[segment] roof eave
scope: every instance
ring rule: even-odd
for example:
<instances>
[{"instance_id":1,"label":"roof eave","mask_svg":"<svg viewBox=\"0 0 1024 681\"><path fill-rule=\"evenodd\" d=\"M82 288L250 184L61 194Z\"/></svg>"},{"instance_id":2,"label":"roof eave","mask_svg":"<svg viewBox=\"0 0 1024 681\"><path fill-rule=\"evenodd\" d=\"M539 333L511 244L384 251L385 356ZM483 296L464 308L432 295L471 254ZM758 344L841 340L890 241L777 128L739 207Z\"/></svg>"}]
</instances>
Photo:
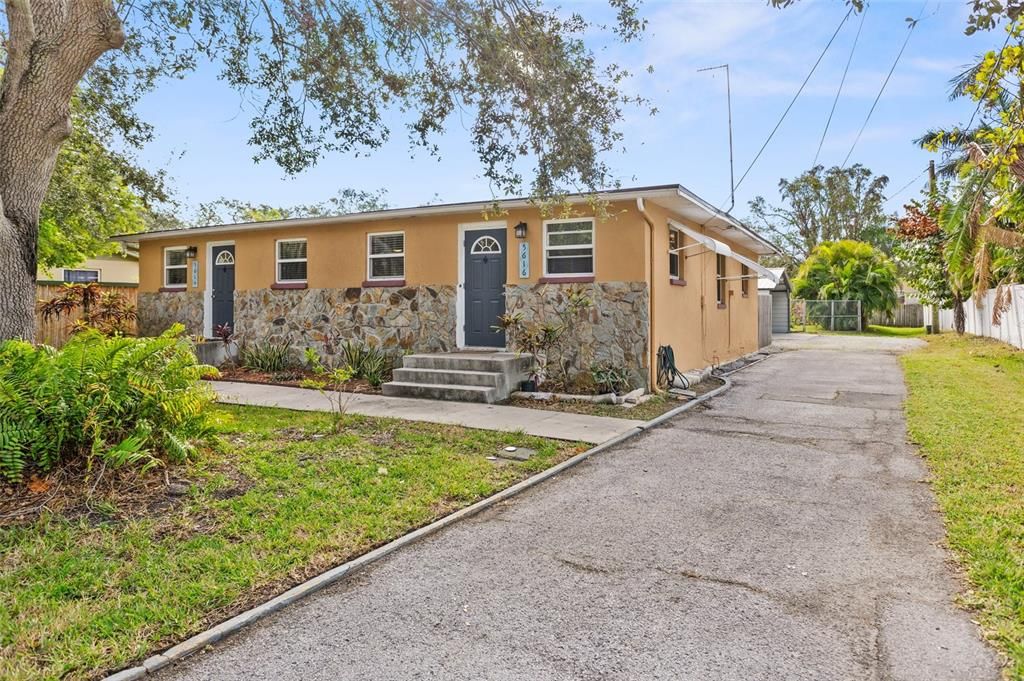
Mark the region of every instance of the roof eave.
<instances>
[{"instance_id":1,"label":"roof eave","mask_svg":"<svg viewBox=\"0 0 1024 681\"><path fill-rule=\"evenodd\" d=\"M777 246L766 239L727 212L718 209L680 184L678 188L680 195L706 211L710 219L718 219L730 226L740 231L766 248L770 252L761 255L777 254L782 255Z\"/></svg>"},{"instance_id":2,"label":"roof eave","mask_svg":"<svg viewBox=\"0 0 1024 681\"><path fill-rule=\"evenodd\" d=\"M408 219L422 216L480 212L499 206L502 210L528 208L534 205L529 198L520 197L511 199L435 205L346 214L326 217L289 219L260 222L238 223L120 235L112 236L111 240L123 243L136 243L140 241L185 236L300 227L314 227L322 225L394 219ZM629 201L638 198L651 198L675 195L680 185L657 185L632 189L597 192L597 199L612 201ZM591 195L579 194L566 197L570 203L584 203Z\"/></svg>"}]
</instances>

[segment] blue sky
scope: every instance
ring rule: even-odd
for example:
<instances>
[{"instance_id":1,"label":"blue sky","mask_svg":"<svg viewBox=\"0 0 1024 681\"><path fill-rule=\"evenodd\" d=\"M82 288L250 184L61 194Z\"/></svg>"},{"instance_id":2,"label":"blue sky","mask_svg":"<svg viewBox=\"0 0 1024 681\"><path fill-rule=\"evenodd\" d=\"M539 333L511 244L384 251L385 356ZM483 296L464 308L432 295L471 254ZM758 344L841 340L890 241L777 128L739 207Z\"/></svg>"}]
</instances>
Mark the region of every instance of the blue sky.
<instances>
[{"instance_id":1,"label":"blue sky","mask_svg":"<svg viewBox=\"0 0 1024 681\"><path fill-rule=\"evenodd\" d=\"M626 151L607 158L624 186L680 182L718 206L727 203L729 191L728 146L724 74L697 73L699 68L728 62L731 66L737 180L750 163L847 10L840 0L805 0L784 11L768 8L763 1L681 1L647 3L642 9L650 24L643 42L626 46L608 46L604 36L596 33L590 38L601 59L613 59L637 73L627 87L649 98L660 111L654 118L632 109L623 124ZM144 152L144 161L152 168L166 168L182 202L188 207L223 196L276 205L318 202L346 187L370 190L386 187L390 206L490 198L491 192L469 143L468 123L453 118L441 139L441 159L421 153L412 158L402 129L384 147L367 156L331 154L313 169L291 178L271 163L254 164L248 145L248 114L238 95L217 80L215 69L206 68L183 81L166 84L142 102L142 114L156 126L157 138ZM977 54L1002 45L1002 31L965 36L966 2L930 2L850 161L861 163L890 178L892 194L922 172L930 157L910 142L928 127L966 122L974 108L968 101L948 102L948 81ZM851 16L775 137L737 192L736 216L745 217L747 201L759 194L776 201L778 179L799 174L812 163L860 19ZM868 10L860 40L819 161L827 165L842 163L905 37L908 17L921 15L923 2L874 1ZM923 177L888 205L894 211L925 181ZM607 6L595 0L569 6L582 12Z\"/></svg>"}]
</instances>

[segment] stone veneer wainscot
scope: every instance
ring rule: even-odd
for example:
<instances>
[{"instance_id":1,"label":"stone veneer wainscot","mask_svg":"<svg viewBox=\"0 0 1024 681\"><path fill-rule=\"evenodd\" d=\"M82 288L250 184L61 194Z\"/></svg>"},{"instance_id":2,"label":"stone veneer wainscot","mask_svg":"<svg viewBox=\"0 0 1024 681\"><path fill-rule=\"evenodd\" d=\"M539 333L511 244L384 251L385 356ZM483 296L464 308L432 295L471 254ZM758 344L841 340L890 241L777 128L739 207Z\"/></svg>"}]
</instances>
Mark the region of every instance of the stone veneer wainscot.
<instances>
[{"instance_id":1,"label":"stone veneer wainscot","mask_svg":"<svg viewBox=\"0 0 1024 681\"><path fill-rule=\"evenodd\" d=\"M454 286L412 286L397 288L330 288L295 290L263 290L235 291L236 331L242 339L249 341L287 342L300 354L306 347L312 347L329 359L337 355L343 341L351 339L382 348L390 355L397 357L405 352L443 352L455 349L455 306L456 294Z\"/></svg>"},{"instance_id":2,"label":"stone veneer wainscot","mask_svg":"<svg viewBox=\"0 0 1024 681\"><path fill-rule=\"evenodd\" d=\"M338 354L343 341L353 339L382 348L395 359L405 352L444 352L456 349L456 287L449 285L429 286L235 291L235 330L241 341L288 343L300 358L304 348L312 347L329 360ZM628 369L633 385L646 386L648 308L649 292L645 282L608 282L585 284L506 285L506 300L509 311L520 311L526 321L555 320L557 311L565 306L568 286L581 288L594 304L582 314L577 327L577 348L573 361L576 371L587 371L593 363L606 362ZM140 293L138 306L140 335L157 335L176 322L184 323L189 334L203 334L203 295L201 291Z\"/></svg>"},{"instance_id":3,"label":"stone veneer wainscot","mask_svg":"<svg viewBox=\"0 0 1024 681\"><path fill-rule=\"evenodd\" d=\"M145 292L138 293L137 316L138 331L140 336L158 336L175 323L183 323L188 334L196 336L204 335L204 303L203 292L198 290L182 290L180 291Z\"/></svg>"},{"instance_id":4,"label":"stone veneer wainscot","mask_svg":"<svg viewBox=\"0 0 1024 681\"><path fill-rule=\"evenodd\" d=\"M598 283L506 285L506 302L508 311L522 313L524 321L538 323L557 320L556 313L565 307L567 290L572 286L581 291L591 300L592 306L582 313L577 325L576 337L578 349L573 358L574 369L579 372L588 371L593 364L606 362L628 369L632 385L647 387L648 324L649 316L649 291L645 282L605 282Z\"/></svg>"}]
</instances>

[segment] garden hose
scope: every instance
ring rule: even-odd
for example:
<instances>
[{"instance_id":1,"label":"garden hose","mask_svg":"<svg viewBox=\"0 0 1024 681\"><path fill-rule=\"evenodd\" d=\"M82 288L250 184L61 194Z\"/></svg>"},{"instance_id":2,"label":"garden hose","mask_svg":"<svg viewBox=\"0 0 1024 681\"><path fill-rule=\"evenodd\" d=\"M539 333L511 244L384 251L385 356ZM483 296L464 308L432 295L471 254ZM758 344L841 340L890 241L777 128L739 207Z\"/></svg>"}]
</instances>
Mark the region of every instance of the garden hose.
<instances>
[{"instance_id":1,"label":"garden hose","mask_svg":"<svg viewBox=\"0 0 1024 681\"><path fill-rule=\"evenodd\" d=\"M667 345L658 347L657 356L658 366L657 371L658 381L659 385L663 383L669 388L674 387L675 380L678 379L681 384L683 389L689 389L690 384L687 378L677 369L674 359L674 353L672 347Z\"/></svg>"}]
</instances>

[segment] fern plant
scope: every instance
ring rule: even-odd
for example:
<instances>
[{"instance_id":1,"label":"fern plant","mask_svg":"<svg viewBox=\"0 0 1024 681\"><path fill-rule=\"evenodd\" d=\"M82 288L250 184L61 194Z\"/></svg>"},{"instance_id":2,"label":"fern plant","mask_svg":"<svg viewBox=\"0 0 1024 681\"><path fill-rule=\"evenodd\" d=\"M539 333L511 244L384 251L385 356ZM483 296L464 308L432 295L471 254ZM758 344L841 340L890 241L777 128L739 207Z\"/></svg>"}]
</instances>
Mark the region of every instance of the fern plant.
<instances>
[{"instance_id":1,"label":"fern plant","mask_svg":"<svg viewBox=\"0 0 1024 681\"><path fill-rule=\"evenodd\" d=\"M0 475L10 481L21 481L29 468L44 472L63 462L81 460L90 468L98 462L109 467L132 465L147 469L168 460L181 461L193 454L197 442L212 434L203 410L214 398L212 390L198 379L218 374L215 368L199 364L182 325L176 325L157 338L106 337L92 328L76 335L60 350L13 340L0 344Z\"/></svg>"}]
</instances>

